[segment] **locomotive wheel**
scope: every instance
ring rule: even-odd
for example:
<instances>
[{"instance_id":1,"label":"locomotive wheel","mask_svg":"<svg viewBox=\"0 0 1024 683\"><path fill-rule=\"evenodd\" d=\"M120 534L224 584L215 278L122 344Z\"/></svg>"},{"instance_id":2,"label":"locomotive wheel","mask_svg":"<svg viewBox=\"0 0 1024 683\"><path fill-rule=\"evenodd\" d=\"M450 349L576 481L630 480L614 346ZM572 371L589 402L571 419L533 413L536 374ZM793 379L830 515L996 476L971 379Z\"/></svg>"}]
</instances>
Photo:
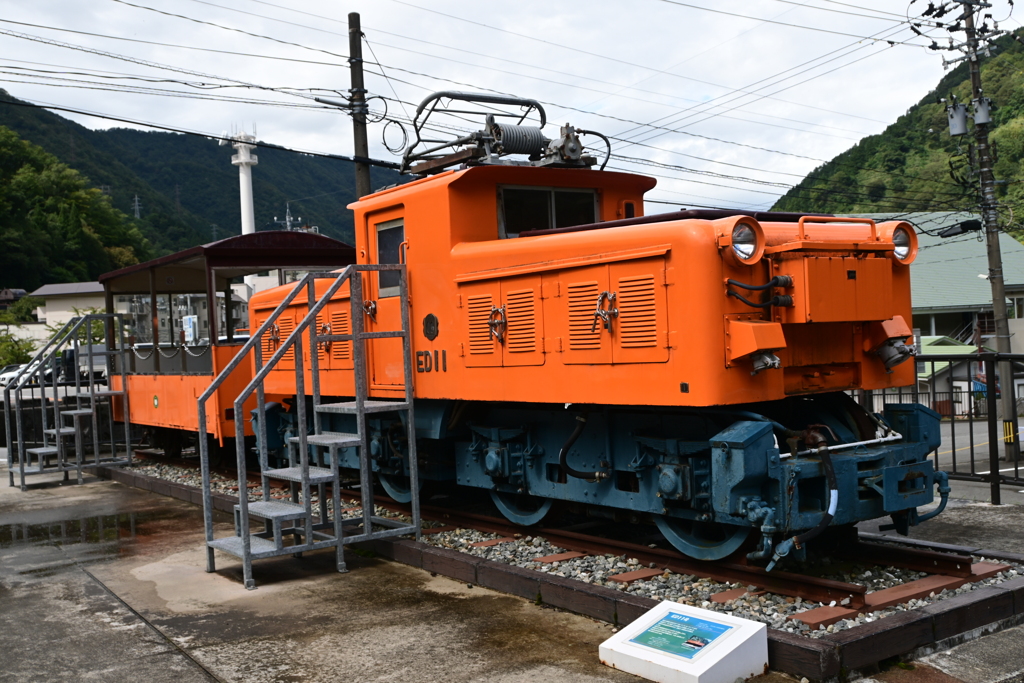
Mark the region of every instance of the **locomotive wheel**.
<instances>
[{"instance_id":1,"label":"locomotive wheel","mask_svg":"<svg viewBox=\"0 0 1024 683\"><path fill-rule=\"evenodd\" d=\"M395 502L405 504L410 503L412 498L410 481L408 477L380 474L378 474L378 478L387 495L392 498ZM419 487L422 492L423 486L422 478L419 483Z\"/></svg>"},{"instance_id":2,"label":"locomotive wheel","mask_svg":"<svg viewBox=\"0 0 1024 683\"><path fill-rule=\"evenodd\" d=\"M750 534L751 529L747 527L680 519L657 514L655 521L663 536L678 550L691 557L702 560L717 560L725 558L737 550Z\"/></svg>"},{"instance_id":3,"label":"locomotive wheel","mask_svg":"<svg viewBox=\"0 0 1024 683\"><path fill-rule=\"evenodd\" d=\"M530 526L538 523L546 516L552 505L553 499L521 494L503 492L492 490L490 493L492 500L506 519L516 524Z\"/></svg>"}]
</instances>

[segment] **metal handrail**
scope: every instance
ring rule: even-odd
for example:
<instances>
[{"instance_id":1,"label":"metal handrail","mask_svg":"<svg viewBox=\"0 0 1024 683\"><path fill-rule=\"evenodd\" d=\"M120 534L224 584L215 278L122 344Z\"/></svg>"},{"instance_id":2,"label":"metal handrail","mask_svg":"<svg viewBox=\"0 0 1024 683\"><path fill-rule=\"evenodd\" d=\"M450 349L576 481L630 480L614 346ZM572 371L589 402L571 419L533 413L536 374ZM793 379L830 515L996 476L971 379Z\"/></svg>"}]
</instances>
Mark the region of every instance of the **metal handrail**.
<instances>
[{"instance_id":1,"label":"metal handrail","mask_svg":"<svg viewBox=\"0 0 1024 683\"><path fill-rule=\"evenodd\" d=\"M13 487L13 435L11 421L11 391L14 384L20 390L19 382L24 374L31 368L33 363L38 363L42 356L51 345L72 326L77 318L71 318L44 346L29 363L19 370L15 377L10 380L4 388L4 416L5 422L8 468L11 485ZM19 458L23 450L19 449ZM22 432L19 427L19 434Z\"/></svg>"},{"instance_id":2,"label":"metal handrail","mask_svg":"<svg viewBox=\"0 0 1024 683\"><path fill-rule=\"evenodd\" d=\"M1016 416L1003 416L1005 433L1001 435L997 407L997 368L1000 362L1019 363L1024 364L1024 354L989 352L958 354L929 353L916 356L912 362L926 367L929 377L929 388L923 392L920 387L920 374L915 367L915 383L906 393L900 387L900 397L918 403L924 394L930 398L932 407L936 407L936 397L942 393L936 390L935 375L947 371L951 372L957 363L981 363L984 368L984 398L978 400L985 405L988 443L988 462L980 461L988 467L988 473L975 472L973 419L969 421L970 439L970 473L957 471L955 442L951 450L952 470L947 471L951 479L989 483L990 499L993 504L1001 504L1001 486L1007 484L1018 486L1021 479L1021 466L1019 459L1020 438ZM1003 474L1000 470L1000 444L1004 450L1008 459L1014 462L1012 476ZM1012 377L1001 377L999 390L1011 392L1011 397L1016 390L1015 383ZM950 438L955 439L955 420L950 419ZM934 451L935 469L940 469L939 450ZM963 378L971 382L980 381L969 371ZM943 364L943 368L935 368L936 364ZM959 379L951 375L950 379Z\"/></svg>"},{"instance_id":3,"label":"metal handrail","mask_svg":"<svg viewBox=\"0 0 1024 683\"><path fill-rule=\"evenodd\" d=\"M243 559L244 582L247 588L253 588L251 569L252 543L249 515L249 498L245 481L245 460L244 425L239 418L247 401L255 392L259 400L261 431L260 461L263 486L263 500L269 500L266 456L266 419L262 417L263 385L267 377L288 353L293 353L295 378L295 417L297 432L298 464L292 456L289 443L289 460L302 474L294 480L301 484L305 524L301 533L307 541L294 552L313 547L314 538L310 476L310 445L306 425L306 397L303 336L308 330L314 406L319 405L319 343L353 341L357 431L363 442L360 448L360 481L362 490L364 533L352 538L356 540L413 533L419 536L418 491L418 467L415 447L411 358L410 321L406 268L405 264L351 264L341 271L326 275L310 274L300 282L250 340L257 353L257 366L253 377L234 400L236 464L239 480L239 492L235 518L235 533L241 546L240 555ZM365 406L368 395L364 340L400 336L403 341L405 402L400 409L407 411L407 425L410 430L409 471L412 492L413 520L411 525L391 524L374 516L370 467L365 444L366 425ZM401 330L389 332L364 332L363 271L400 271ZM274 321L304 286L308 293L307 310L264 366L262 361L260 339L272 329ZM348 295L352 329L350 334L321 334L319 316L345 282L351 283ZM213 534L208 459L203 449L202 454L204 507L207 537L207 571L215 571ZM338 463L336 456L332 456L335 540L339 555L339 571L345 571L341 548L344 543L340 511L337 507ZM329 276L334 282L317 297L315 280ZM372 525L379 522L391 528L381 531L372 531ZM316 434L322 433L319 421L314 421ZM321 486L321 507L326 504Z\"/></svg>"},{"instance_id":4,"label":"metal handrail","mask_svg":"<svg viewBox=\"0 0 1024 683\"><path fill-rule=\"evenodd\" d=\"M5 420L8 412L11 408L9 394L13 383L14 395L14 407L18 440L19 471L23 478L27 453L24 435L21 393L26 381L37 376L40 389L40 406L43 447L49 446L47 437L45 372L46 366L44 358L55 357L55 352L59 349L81 328L83 317L77 316L68 321L44 346L5 389ZM12 433L8 426L8 459L10 479L10 485L13 486L12 453ZM55 409L58 402L56 394L56 376L54 376L54 397ZM54 417L59 423L59 411ZM56 375L55 365L52 372ZM60 438L58 433L58 444Z\"/></svg>"},{"instance_id":5,"label":"metal handrail","mask_svg":"<svg viewBox=\"0 0 1024 683\"><path fill-rule=\"evenodd\" d=\"M60 434L61 422L60 402L57 393L59 382L57 353L70 343L74 345L76 364L80 355L79 332L84 326L88 330L87 343L89 354L89 390L90 400L95 400L95 384L93 380L95 372L91 323L101 320L120 320L119 327L120 337L124 334L124 315L119 313L106 314L89 314L72 318L45 344L26 367L21 370L4 389L4 399L5 425L7 429L8 463L11 483L13 487L13 432L10 418L12 389L14 393L15 426L18 436L19 470L24 484L24 471L27 454L23 428L22 393L27 381L36 376L41 395L40 407L43 433L43 447L48 446L46 396L47 383L45 375L49 363L52 374L54 428L58 430L56 435L59 463L63 467L63 447ZM112 355L115 351L121 355L121 372L124 389L125 434L128 462L131 461L130 423L124 351L124 345L120 343L114 344L112 325L106 328L105 358L108 379L113 376ZM94 465L99 466L99 445L98 430L94 415L93 443L94 449ZM79 368L76 367L75 377L76 397L76 406L81 409L81 381ZM114 435L113 414L111 410L110 425L112 456L116 461L116 439ZM81 477L81 453L76 455L80 481Z\"/></svg>"},{"instance_id":6,"label":"metal handrail","mask_svg":"<svg viewBox=\"0 0 1024 683\"><path fill-rule=\"evenodd\" d=\"M207 542L213 541L213 530L212 507L210 496L209 446L205 437L206 423L206 403L248 355L250 351L254 351L255 363L257 373L263 368L262 349L262 337L274 325L281 315L291 304L303 287L310 286L318 279L325 279L329 277L338 277L337 273L319 273L308 273L296 282L291 292L281 301L268 318L246 341L227 365L218 374L197 400L198 422L200 433L197 446L199 451L204 502L204 522ZM258 440L261 466L267 458L266 444L267 437L266 430L265 407L263 388L261 383L257 396L260 436ZM235 412L236 432L243 419L241 409ZM247 498L245 487L240 487L240 498ZM212 549L208 549L208 565L212 560ZM239 438L240 444L244 441L244 426ZM244 455L240 472L244 474Z\"/></svg>"},{"instance_id":7,"label":"metal handrail","mask_svg":"<svg viewBox=\"0 0 1024 683\"><path fill-rule=\"evenodd\" d=\"M359 266L349 265L339 274L332 274L336 279L321 298L310 307L305 317L293 330L263 367L258 368L253 378L239 394L234 403L236 419L236 453L239 482L239 531L245 556L249 556L251 552L251 540L249 531L248 496L245 486L245 459L244 428L242 422L237 419L244 409L244 403L256 390L261 395L264 380L291 347L295 346L296 382L296 395L301 398L296 401L296 420L298 427L300 460L303 482L302 495L306 509L305 522L307 539L312 539L312 520L311 501L308 486L309 462L305 415L303 354L301 335L331 298ZM294 290L293 295L304 285L314 291L316 278L307 275ZM355 301L355 295L362 291L358 277L350 293L350 300ZM262 443L266 443L265 422L261 415ZM317 363L315 343L311 348L312 363ZM208 541L212 540L212 525L208 529ZM269 493L264 479L264 500ZM261 468L265 463L261 447ZM265 323L257 334L257 338L264 330ZM315 293L310 293L310 301L315 297ZM258 403L263 404L262 398L258 398ZM209 489L204 485L204 491Z\"/></svg>"}]
</instances>

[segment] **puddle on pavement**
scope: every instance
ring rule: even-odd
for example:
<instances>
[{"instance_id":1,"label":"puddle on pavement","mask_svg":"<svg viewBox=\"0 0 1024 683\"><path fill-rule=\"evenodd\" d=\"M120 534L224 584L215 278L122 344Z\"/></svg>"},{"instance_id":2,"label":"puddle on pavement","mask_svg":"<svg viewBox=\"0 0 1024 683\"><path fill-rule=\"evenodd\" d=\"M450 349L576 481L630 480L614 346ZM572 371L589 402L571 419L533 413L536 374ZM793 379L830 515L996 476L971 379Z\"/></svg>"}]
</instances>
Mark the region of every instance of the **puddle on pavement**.
<instances>
[{"instance_id":1,"label":"puddle on pavement","mask_svg":"<svg viewBox=\"0 0 1024 683\"><path fill-rule=\"evenodd\" d=\"M85 545L94 546L96 551L113 554L122 552L140 539L160 532L165 526L159 522L170 521L181 516L165 512L152 512L103 515L64 520L40 524L0 524L0 548L38 544L61 546Z\"/></svg>"}]
</instances>

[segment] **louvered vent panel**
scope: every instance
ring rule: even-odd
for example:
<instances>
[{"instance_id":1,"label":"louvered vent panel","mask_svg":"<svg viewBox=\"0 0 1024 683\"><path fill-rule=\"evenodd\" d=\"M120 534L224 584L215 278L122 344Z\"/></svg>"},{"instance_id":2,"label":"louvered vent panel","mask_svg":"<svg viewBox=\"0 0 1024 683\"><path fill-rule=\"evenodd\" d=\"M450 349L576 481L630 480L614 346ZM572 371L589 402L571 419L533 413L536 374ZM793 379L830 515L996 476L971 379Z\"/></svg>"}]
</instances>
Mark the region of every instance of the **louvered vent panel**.
<instances>
[{"instance_id":1,"label":"louvered vent panel","mask_svg":"<svg viewBox=\"0 0 1024 683\"><path fill-rule=\"evenodd\" d=\"M274 350L273 342L271 341L272 327L262 335L261 342L262 359L264 363L267 361ZM266 321L266 318L260 319L256 319L256 329L254 332L259 330Z\"/></svg>"},{"instance_id":2,"label":"louvered vent panel","mask_svg":"<svg viewBox=\"0 0 1024 683\"><path fill-rule=\"evenodd\" d=\"M282 317L279 318L277 323L280 330L280 344L283 344L294 328L294 321L290 318ZM283 356L281 360L294 362L294 345L292 345ZM275 351L280 347L275 347Z\"/></svg>"},{"instance_id":3,"label":"louvered vent panel","mask_svg":"<svg viewBox=\"0 0 1024 683\"><path fill-rule=\"evenodd\" d=\"M603 329L600 324L594 329L594 315L600 290L598 282L571 283L567 287L569 310L569 350L599 350L601 346L601 336Z\"/></svg>"},{"instance_id":4,"label":"louvered vent panel","mask_svg":"<svg viewBox=\"0 0 1024 683\"><path fill-rule=\"evenodd\" d=\"M489 324L493 302L491 294L468 296L467 301L469 324L469 351L470 355L494 354L494 342L490 332Z\"/></svg>"},{"instance_id":5,"label":"louvered vent panel","mask_svg":"<svg viewBox=\"0 0 1024 683\"><path fill-rule=\"evenodd\" d=\"M536 351L536 323L533 288L509 292L506 296L506 311L508 326L506 350L511 353L523 353Z\"/></svg>"},{"instance_id":6,"label":"louvered vent panel","mask_svg":"<svg viewBox=\"0 0 1024 683\"><path fill-rule=\"evenodd\" d=\"M346 309L341 311L333 311L331 314L331 334L351 334L350 315ZM336 341L331 344L331 354L333 359L346 361L352 359L352 341L346 341L340 342Z\"/></svg>"},{"instance_id":7,"label":"louvered vent panel","mask_svg":"<svg viewBox=\"0 0 1024 683\"><path fill-rule=\"evenodd\" d=\"M322 311L316 315L316 334L326 334L323 328L328 316ZM318 343L317 348L318 360L323 363L327 357L327 353L326 349L322 343Z\"/></svg>"},{"instance_id":8,"label":"louvered vent panel","mask_svg":"<svg viewBox=\"0 0 1024 683\"><path fill-rule=\"evenodd\" d=\"M653 274L619 278L617 296L619 345L624 348L639 348L658 347L655 279Z\"/></svg>"}]
</instances>

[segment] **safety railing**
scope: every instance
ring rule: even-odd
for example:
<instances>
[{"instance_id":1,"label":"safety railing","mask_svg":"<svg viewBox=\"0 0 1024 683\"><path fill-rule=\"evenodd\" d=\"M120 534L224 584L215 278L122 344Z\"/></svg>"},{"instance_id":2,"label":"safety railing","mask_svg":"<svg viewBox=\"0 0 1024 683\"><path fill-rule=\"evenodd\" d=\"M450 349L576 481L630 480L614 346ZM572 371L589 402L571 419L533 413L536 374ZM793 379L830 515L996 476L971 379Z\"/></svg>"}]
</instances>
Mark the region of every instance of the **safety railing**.
<instances>
[{"instance_id":1,"label":"safety railing","mask_svg":"<svg viewBox=\"0 0 1024 683\"><path fill-rule=\"evenodd\" d=\"M985 352L965 354L928 354L915 357L917 381L915 386L882 391L864 391L861 400L872 412L881 412L886 404L914 402L928 406L940 414L941 445L931 454L936 470L946 471L951 479L989 484L991 503L1001 504L1002 486L1024 486L1024 470L1020 455L1020 419L1018 415L1016 395L1019 382L1024 385L1024 354L1002 354ZM1004 404L1003 391L1009 394Z\"/></svg>"},{"instance_id":2,"label":"safety railing","mask_svg":"<svg viewBox=\"0 0 1024 683\"><path fill-rule=\"evenodd\" d=\"M406 273L404 265L366 265L350 265L339 273L311 273L305 276L252 336L232 363L223 371L199 400L199 423L205 423L205 403L250 350L254 353L255 375L234 400L236 461L240 493L235 516L235 537L214 539L208 450L200 439L200 447L209 571L215 571L214 551L220 549L242 558L245 586L253 589L251 560L337 546L339 571L345 571L342 546L347 543L399 535L419 534L418 471L415 443L410 330ZM412 492L412 523L374 516L372 474L367 445L367 412L403 412L407 413L409 473ZM295 420L297 434L287 440L291 467L269 470L263 382L281 361L288 354L294 361ZM402 338L405 385L405 401L369 401L365 344L369 339ZM398 271L401 330L365 332L362 272ZM321 404L319 344L351 341L355 401ZM362 510L362 532L345 537L339 503L339 450L358 448ZM262 480L262 500L250 503L247 493L245 428L241 420L246 403L255 393L257 400L257 441ZM306 312L264 365L262 341L304 287L307 291ZM323 333L317 317L348 282L351 334ZM353 414L357 425L355 435L322 431L319 412ZM281 504L270 500L269 478L292 482L292 504ZM308 337L314 434L307 432L307 396L304 337ZM310 466L310 447L330 450L329 468ZM253 536L250 532L250 513L267 521L269 530ZM319 486L320 523L313 524L311 486ZM326 483L332 485L333 520L327 521ZM316 281L327 277L334 280L318 298ZM282 535L294 535L293 545L283 545ZM291 521L292 526L283 529L280 521ZM333 535L324 532L333 527Z\"/></svg>"},{"instance_id":3,"label":"safety railing","mask_svg":"<svg viewBox=\"0 0 1024 683\"><path fill-rule=\"evenodd\" d=\"M262 343L265 334L275 327L282 313L287 310L303 288L308 286L313 287L316 280L331 277L338 277L335 273L308 273L303 276L256 331L241 347L232 359L217 375L197 400L198 424L201 432L207 428L207 402L243 362L248 362L249 354L253 353L255 369L257 373L264 367ZM204 521L207 543L213 540L213 515L210 484L209 443L202 432L198 441L204 506ZM261 465L267 461L267 443L265 401L263 386L261 383L257 390L258 429L261 431L257 438ZM244 415L240 412L235 413L236 425L240 425ZM244 476L244 457L240 469L240 475ZM240 486L240 493L246 490Z\"/></svg>"},{"instance_id":4,"label":"safety railing","mask_svg":"<svg viewBox=\"0 0 1024 683\"><path fill-rule=\"evenodd\" d=\"M78 482L82 482L82 469L108 465L116 466L132 463L131 430L125 368L125 322L122 314L91 314L73 318L63 326L4 388L4 405L10 485L14 486L15 464L14 459L17 452L17 470L23 490L26 475L59 472L77 471ZM28 448L29 436L25 426L24 391L30 388L34 397L36 387L39 391L41 447ZM97 401L101 398L108 398L112 401L107 412L110 458L102 458L99 424L99 407ZM119 457L112 402L115 395L123 400L125 457ZM91 420L93 462L83 461L84 448L82 421L85 417ZM72 435L75 439L75 465L66 462L64 437ZM102 356L106 389L97 390L96 356ZM61 371L68 369L59 358L66 349L71 351L71 379L61 379ZM69 387L74 387L74 408L62 407L59 389L64 387L64 401ZM102 324L104 341L102 346L95 342L93 324ZM83 346L87 354L86 373L87 385L83 386L81 357ZM123 389L115 391L110 388L110 379L119 372ZM28 467L29 455L36 455L37 467ZM53 468L48 466L50 455L56 455L57 463ZM64 424L64 417L72 417L73 427ZM87 399L89 403L88 409L82 405ZM52 411L52 427L49 416Z\"/></svg>"}]
</instances>

